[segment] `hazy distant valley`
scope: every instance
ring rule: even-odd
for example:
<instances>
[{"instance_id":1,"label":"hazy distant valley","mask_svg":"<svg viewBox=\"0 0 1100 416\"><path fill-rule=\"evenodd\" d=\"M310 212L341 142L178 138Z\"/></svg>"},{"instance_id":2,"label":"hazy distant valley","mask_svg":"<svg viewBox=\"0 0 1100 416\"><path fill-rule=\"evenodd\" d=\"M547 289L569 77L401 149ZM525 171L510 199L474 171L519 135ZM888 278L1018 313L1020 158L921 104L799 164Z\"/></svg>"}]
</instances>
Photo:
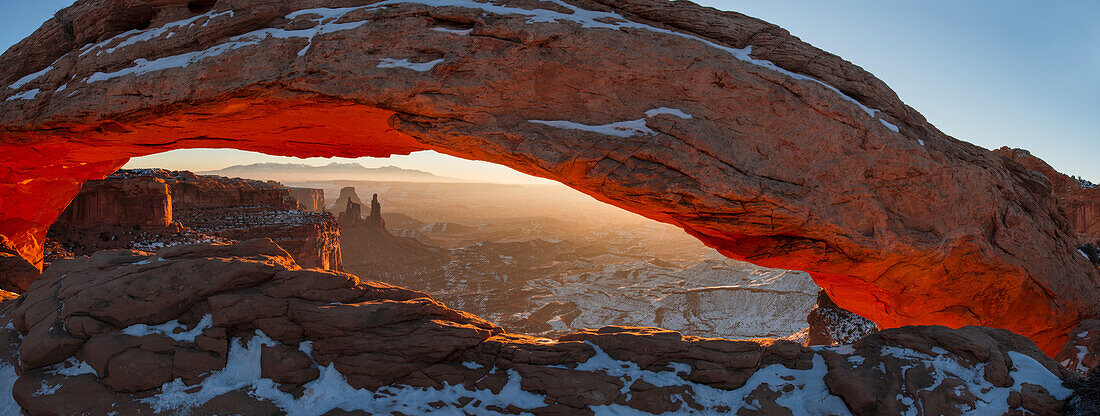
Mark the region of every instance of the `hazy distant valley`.
<instances>
[{"instance_id":1,"label":"hazy distant valley","mask_svg":"<svg viewBox=\"0 0 1100 416\"><path fill-rule=\"evenodd\" d=\"M657 326L700 336L738 338L788 336L806 327L806 316L814 304L817 288L805 273L768 269L728 259L676 227L637 216L560 185L510 185L475 183L441 183L345 180L288 182L288 186L324 189L327 205L337 216L345 210L347 198L339 198L344 187L355 187L366 217L372 193L379 195L386 232L341 224L344 271L360 276L430 293L449 306L483 316L515 332L546 336L562 335L576 329L608 325Z\"/></svg>"}]
</instances>

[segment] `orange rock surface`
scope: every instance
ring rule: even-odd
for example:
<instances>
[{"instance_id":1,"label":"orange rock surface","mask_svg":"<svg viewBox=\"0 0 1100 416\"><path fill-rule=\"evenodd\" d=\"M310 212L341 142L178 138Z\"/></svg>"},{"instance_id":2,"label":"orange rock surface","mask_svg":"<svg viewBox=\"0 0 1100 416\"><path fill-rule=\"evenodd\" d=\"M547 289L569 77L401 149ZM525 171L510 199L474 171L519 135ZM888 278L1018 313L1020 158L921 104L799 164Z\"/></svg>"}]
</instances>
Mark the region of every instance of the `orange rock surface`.
<instances>
[{"instance_id":1,"label":"orange rock surface","mask_svg":"<svg viewBox=\"0 0 1100 416\"><path fill-rule=\"evenodd\" d=\"M1026 150L1003 147L993 151L997 154L1013 159L1029 169L1040 173L1050 181L1055 195L1078 236L1081 243L1100 243L1100 186L1076 179L1058 172L1046 163Z\"/></svg>"},{"instance_id":2,"label":"orange rock surface","mask_svg":"<svg viewBox=\"0 0 1100 416\"><path fill-rule=\"evenodd\" d=\"M1054 354L1080 319L1099 315L1100 272L1075 251L1076 239L1046 180L1018 164L941 133L874 76L765 22L680 1L526 0L434 6L415 1L381 3L229 0L199 10L182 1L88 0L64 10L0 58L0 231L30 261L40 263L43 234L86 179L100 179L133 157L182 148L234 148L288 156L385 156L427 149L507 165L525 173L556 180L613 205L680 227L728 256L766 266L809 271L837 304L889 328L907 324L978 325L1009 329L1034 339L1048 354Z\"/></svg>"}]
</instances>

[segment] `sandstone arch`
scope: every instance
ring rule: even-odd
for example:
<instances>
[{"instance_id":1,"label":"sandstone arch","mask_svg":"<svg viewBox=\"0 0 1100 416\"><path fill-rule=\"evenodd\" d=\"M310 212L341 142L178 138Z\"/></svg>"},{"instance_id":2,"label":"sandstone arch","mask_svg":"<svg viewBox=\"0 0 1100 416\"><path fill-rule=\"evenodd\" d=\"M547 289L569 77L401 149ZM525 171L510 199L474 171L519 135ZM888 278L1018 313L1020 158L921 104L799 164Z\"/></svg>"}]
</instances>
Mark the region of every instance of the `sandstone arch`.
<instances>
[{"instance_id":1,"label":"sandstone arch","mask_svg":"<svg viewBox=\"0 0 1100 416\"><path fill-rule=\"evenodd\" d=\"M81 0L0 57L0 230L26 258L39 262L43 234L85 180L103 177L133 157L179 148L228 147L291 156L383 156L430 149L461 157L491 161L564 183L614 205L678 226L729 256L767 266L809 271L837 303L888 327L910 324L982 325L1009 329L1030 337L1052 355L1078 320L1097 315L1100 273L1074 251L1074 235L1050 194L1049 182L1016 163L942 134L863 69L804 43L775 26L742 15L660 0L508 0L490 4L467 0L298 0L292 1L220 0L209 11L193 10L182 0Z\"/></svg>"}]
</instances>

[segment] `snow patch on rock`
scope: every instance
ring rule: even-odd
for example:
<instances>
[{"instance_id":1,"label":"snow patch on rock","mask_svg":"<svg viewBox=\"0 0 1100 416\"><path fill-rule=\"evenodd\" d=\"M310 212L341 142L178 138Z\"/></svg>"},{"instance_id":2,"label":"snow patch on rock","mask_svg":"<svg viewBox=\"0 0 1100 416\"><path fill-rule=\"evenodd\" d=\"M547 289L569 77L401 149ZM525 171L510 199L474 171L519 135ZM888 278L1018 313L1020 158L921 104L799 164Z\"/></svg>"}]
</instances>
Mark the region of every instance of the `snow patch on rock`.
<instances>
[{"instance_id":1,"label":"snow patch on rock","mask_svg":"<svg viewBox=\"0 0 1100 416\"><path fill-rule=\"evenodd\" d=\"M54 69L52 65L40 71L25 76L16 81L9 86L10 89L18 90L19 89L26 84L39 78Z\"/></svg>"},{"instance_id":2,"label":"snow patch on rock","mask_svg":"<svg viewBox=\"0 0 1100 416\"><path fill-rule=\"evenodd\" d=\"M21 414L21 408L15 401L12 395L12 391L14 384L18 377L13 366L6 363L0 362L0 414L7 415L16 415Z\"/></svg>"},{"instance_id":3,"label":"snow patch on rock","mask_svg":"<svg viewBox=\"0 0 1100 416\"><path fill-rule=\"evenodd\" d=\"M289 416L317 416L338 408L347 411L361 410L373 414L386 414L397 411L407 414L486 414L501 414L491 410L492 406L506 407L512 404L525 410L544 406L544 397L523 391L520 387L520 376L513 370L507 370L508 381L498 394L487 390L469 390L463 386L446 384L440 389L417 388L404 386L389 386L373 391L351 387L344 376L332 364L322 367L318 378L304 385L304 393L297 398L280 390L274 381L261 377L261 351L263 346L273 346L277 343L259 331L245 346L238 338L232 340L226 367L210 375L196 386L187 387L180 379L164 384L160 393L142 400L158 412L192 408L231 391L244 390L254 397L270 401ZM474 398L463 406L458 400L464 397ZM434 407L427 404L441 401L444 406Z\"/></svg>"},{"instance_id":4,"label":"snow patch on rock","mask_svg":"<svg viewBox=\"0 0 1100 416\"><path fill-rule=\"evenodd\" d=\"M579 130L592 132L600 134L624 138L642 135L656 135L656 132L649 128L646 124L645 119L632 120L617 122L601 125L590 125L562 120L527 120L531 123L546 125L552 127L568 130Z\"/></svg>"},{"instance_id":5,"label":"snow patch on rock","mask_svg":"<svg viewBox=\"0 0 1100 416\"><path fill-rule=\"evenodd\" d=\"M921 397L922 392L936 390L946 379L953 378L963 381L963 385L953 393L958 395L967 392L976 397L975 408L962 409L966 414L983 415L998 415L1007 414L1010 410L1007 400L1011 392L1021 392L1023 383L1042 386L1056 399L1063 400L1069 396L1071 391L1061 385L1062 381L1031 357L1013 351L1007 352L1014 365L1008 373L1015 383L1008 387L996 387L985 378L985 363L966 365L945 354L930 355L913 350L894 346L886 346L881 349L881 355L895 357L907 363L902 370L919 366L926 368L933 378L931 385L918 391L907 392L909 397ZM918 399L906 413L923 412L923 404Z\"/></svg>"},{"instance_id":6,"label":"snow patch on rock","mask_svg":"<svg viewBox=\"0 0 1100 416\"><path fill-rule=\"evenodd\" d=\"M314 36L357 28L367 23L367 20L345 23L334 23L353 11L364 9L366 6L334 9L324 8L302 10L287 15L286 18L292 20L301 16L320 16L309 20L316 22L316 26L308 29L292 30L269 28L257 30L230 38L228 41L203 50L174 55L152 60L141 58L134 61L134 66L110 73L97 72L84 81L88 84L128 75L139 75L174 68L182 68L205 59L248 46L257 45L268 39L274 38L278 39L301 38L307 39L307 45L296 54L301 57L310 49Z\"/></svg>"},{"instance_id":7,"label":"snow patch on rock","mask_svg":"<svg viewBox=\"0 0 1100 416\"><path fill-rule=\"evenodd\" d=\"M437 59L432 61L421 63L415 63L405 59L397 59L383 58L377 66L379 68L400 68L407 69L418 72L425 72L430 70L440 63L444 62L444 59Z\"/></svg>"},{"instance_id":8,"label":"snow patch on rock","mask_svg":"<svg viewBox=\"0 0 1100 416\"><path fill-rule=\"evenodd\" d=\"M157 334L166 336L178 342L194 342L196 337L205 330L213 327L212 314L206 314L196 326L190 330L185 330L184 326L176 320L169 321L159 325L151 326L144 324L138 324L127 327L123 331L124 334L138 337Z\"/></svg>"},{"instance_id":9,"label":"snow patch on rock","mask_svg":"<svg viewBox=\"0 0 1100 416\"><path fill-rule=\"evenodd\" d=\"M682 111L682 110L664 107L659 107L661 108L652 109L645 112L646 117L655 117L663 114L670 115L678 117L682 119L693 119L693 116Z\"/></svg>"},{"instance_id":10,"label":"snow patch on rock","mask_svg":"<svg viewBox=\"0 0 1100 416\"><path fill-rule=\"evenodd\" d=\"M233 17L233 11L227 11L216 13L211 11L204 14L198 15L190 18L168 23L160 27L141 30L133 30L117 35L82 52L81 56L90 53L91 51L99 49L96 53L97 57L105 52L109 54L126 47L158 38L167 34L166 38L173 36L177 28L185 28L193 26L200 20L205 19L202 27L205 27L215 18L227 15ZM117 40L121 40L115 46L103 49L106 45L110 45Z\"/></svg>"},{"instance_id":11,"label":"snow patch on rock","mask_svg":"<svg viewBox=\"0 0 1100 416\"><path fill-rule=\"evenodd\" d=\"M61 363L55 364L44 369L47 373L71 377L84 374L90 374L95 375L97 374L93 367L83 361L79 360L74 357L70 357L65 361Z\"/></svg>"},{"instance_id":12,"label":"snow patch on rock","mask_svg":"<svg viewBox=\"0 0 1100 416\"><path fill-rule=\"evenodd\" d=\"M20 100L30 100L35 98L41 91L37 88L30 90L17 94L7 98L5 101Z\"/></svg>"},{"instance_id":13,"label":"snow patch on rock","mask_svg":"<svg viewBox=\"0 0 1100 416\"><path fill-rule=\"evenodd\" d=\"M438 32L449 33L459 35L468 35L473 32L473 29L454 29L443 27L435 27L430 30Z\"/></svg>"},{"instance_id":14,"label":"snow patch on rock","mask_svg":"<svg viewBox=\"0 0 1100 416\"><path fill-rule=\"evenodd\" d=\"M585 342L595 350L595 355L577 366L576 370L602 373L622 379L624 386L621 391L627 394L631 385L640 380L658 387L687 386L694 392L693 399L706 410L699 414L710 414L724 408L734 408L759 409L758 400L749 400L751 393L762 386L778 394L776 403L798 415L850 415L844 402L829 391L823 379L828 370L823 357L815 354L812 368L808 370L793 370L780 364L775 364L759 369L737 390L723 390L685 380L682 376L688 375L693 370L688 364L670 363L671 371L656 372L640 369L637 363L615 360L594 343ZM616 415L641 414L635 409L618 404L591 407L596 414L609 414Z\"/></svg>"}]
</instances>

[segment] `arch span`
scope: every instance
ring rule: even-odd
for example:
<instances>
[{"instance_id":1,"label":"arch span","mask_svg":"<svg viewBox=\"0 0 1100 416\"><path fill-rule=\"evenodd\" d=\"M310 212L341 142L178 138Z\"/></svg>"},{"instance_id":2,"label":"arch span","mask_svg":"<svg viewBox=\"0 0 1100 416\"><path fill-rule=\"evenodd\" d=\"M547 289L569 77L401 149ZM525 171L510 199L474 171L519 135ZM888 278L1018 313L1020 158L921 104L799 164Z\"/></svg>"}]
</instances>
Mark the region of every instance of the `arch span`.
<instances>
[{"instance_id":1,"label":"arch span","mask_svg":"<svg viewBox=\"0 0 1100 416\"><path fill-rule=\"evenodd\" d=\"M103 177L133 157L181 148L226 147L290 156L383 156L430 149L460 157L490 161L561 182L611 204L679 227L729 256L766 266L809 271L837 303L888 328L908 324L980 325L1010 329L1030 337L1052 354L1080 318L1097 315L1098 271L1074 251L1074 236L1042 177L988 151L943 135L878 80L858 67L804 43L776 26L738 14L660 0L509 0L482 3L472 0L297 0L271 3L252 0L219 0L208 10L192 10L185 1L82 0L44 24L36 33L4 54L0 71L0 230L28 260L40 261L43 234L85 180Z\"/></svg>"}]
</instances>

